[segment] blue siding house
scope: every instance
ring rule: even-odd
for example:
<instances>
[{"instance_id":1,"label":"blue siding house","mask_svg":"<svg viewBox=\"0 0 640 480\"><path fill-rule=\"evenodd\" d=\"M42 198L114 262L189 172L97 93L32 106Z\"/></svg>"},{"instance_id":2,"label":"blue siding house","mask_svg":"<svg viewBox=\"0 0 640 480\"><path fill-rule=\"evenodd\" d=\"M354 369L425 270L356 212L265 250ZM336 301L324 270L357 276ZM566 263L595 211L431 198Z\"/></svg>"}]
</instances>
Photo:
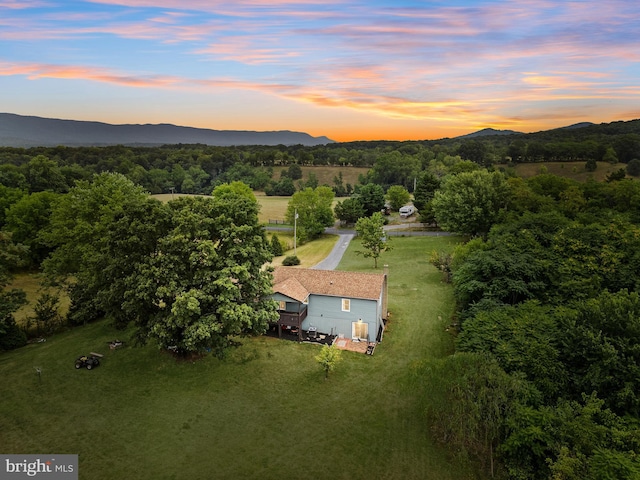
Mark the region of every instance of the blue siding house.
<instances>
[{"instance_id":1,"label":"blue siding house","mask_svg":"<svg viewBox=\"0 0 640 480\"><path fill-rule=\"evenodd\" d=\"M387 272L378 274L325 270L319 270L290 267L277 267L274 271L273 299L278 302L280 317L278 324L279 334L284 329L295 334L301 335L303 331L310 331L357 340L372 342L381 340L387 315Z\"/></svg>"}]
</instances>

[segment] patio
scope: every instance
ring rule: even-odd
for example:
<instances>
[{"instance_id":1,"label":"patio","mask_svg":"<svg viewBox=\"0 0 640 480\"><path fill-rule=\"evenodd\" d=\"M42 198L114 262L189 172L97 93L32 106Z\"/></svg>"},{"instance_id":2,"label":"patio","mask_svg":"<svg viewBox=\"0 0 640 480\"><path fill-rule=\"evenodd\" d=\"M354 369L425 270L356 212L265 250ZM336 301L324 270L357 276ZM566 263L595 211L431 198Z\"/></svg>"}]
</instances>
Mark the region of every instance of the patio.
<instances>
[{"instance_id":1,"label":"patio","mask_svg":"<svg viewBox=\"0 0 640 480\"><path fill-rule=\"evenodd\" d=\"M297 327L282 327L280 336L278 330L278 325L274 323L267 331L265 335L286 340L299 342L331 345L337 337L334 335L326 334L315 331L303 330L299 333Z\"/></svg>"},{"instance_id":2,"label":"patio","mask_svg":"<svg viewBox=\"0 0 640 480\"><path fill-rule=\"evenodd\" d=\"M281 327L281 332L279 333L277 324L272 324L265 334L265 335L276 338L292 341L306 343L313 343L323 345L333 345L339 349L373 356L377 342L357 341L347 338L340 338L335 335L321 333L314 330L302 330L299 334L297 327Z\"/></svg>"},{"instance_id":3,"label":"patio","mask_svg":"<svg viewBox=\"0 0 640 480\"><path fill-rule=\"evenodd\" d=\"M334 344L336 348L343 350L351 351L364 354L372 355L375 349L376 343L374 342L358 341L354 341L350 339L346 338L337 338Z\"/></svg>"}]
</instances>

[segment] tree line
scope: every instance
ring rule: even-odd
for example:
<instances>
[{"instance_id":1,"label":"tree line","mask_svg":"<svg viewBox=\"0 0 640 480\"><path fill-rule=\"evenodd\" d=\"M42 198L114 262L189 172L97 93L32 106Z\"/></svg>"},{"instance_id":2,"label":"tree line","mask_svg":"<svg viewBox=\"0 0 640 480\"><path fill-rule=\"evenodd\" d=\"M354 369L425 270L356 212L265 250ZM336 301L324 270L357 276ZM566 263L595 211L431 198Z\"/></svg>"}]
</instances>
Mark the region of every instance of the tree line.
<instances>
[{"instance_id":1,"label":"tree line","mask_svg":"<svg viewBox=\"0 0 640 480\"><path fill-rule=\"evenodd\" d=\"M93 175L108 171L120 173L152 193L190 193L209 194L217 185L240 180L257 190L264 190L280 195L291 195L297 190L318 186L312 177L307 184L297 184L299 166L351 166L372 168L371 173L358 183L378 183L385 188L399 184L412 192L418 174L434 163L445 165L454 157L486 167L496 164L549 161L567 161L620 163L630 167L629 175L640 175L640 120L635 120L525 134L495 135L424 141L377 141L336 143L311 147L299 145L218 147L202 145L170 145L154 147L111 146L103 147L46 147L24 148L0 147L0 184L33 192L48 190L56 192L67 192L77 180L89 180ZM349 196L355 186L344 185L337 177L331 187L338 196ZM273 178L273 167L289 167L281 178Z\"/></svg>"},{"instance_id":2,"label":"tree line","mask_svg":"<svg viewBox=\"0 0 640 480\"><path fill-rule=\"evenodd\" d=\"M473 457L484 470L499 478L538 479L632 479L640 476L640 305L640 181L628 179L580 183L544 173L526 180L506 177L500 173L478 170L448 176L432 197L434 216L442 227L468 235L469 241L450 252L432 252L431 261L453 285L457 308L452 328L458 331L455 354L441 361L416 367L415 380L433 400L424 415L437 438L458 453Z\"/></svg>"}]
</instances>

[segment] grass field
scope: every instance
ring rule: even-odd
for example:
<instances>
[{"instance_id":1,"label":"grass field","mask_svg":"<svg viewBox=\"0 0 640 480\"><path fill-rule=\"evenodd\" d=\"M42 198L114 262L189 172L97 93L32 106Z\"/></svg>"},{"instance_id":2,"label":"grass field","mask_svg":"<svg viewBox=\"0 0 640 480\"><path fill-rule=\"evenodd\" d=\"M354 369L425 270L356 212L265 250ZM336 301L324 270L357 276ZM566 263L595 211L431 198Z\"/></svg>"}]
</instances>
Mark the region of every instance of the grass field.
<instances>
[{"instance_id":1,"label":"grass field","mask_svg":"<svg viewBox=\"0 0 640 480\"><path fill-rule=\"evenodd\" d=\"M261 223L267 223L271 220L283 221L285 218L287 207L291 197L287 196L267 196L262 192L254 192L256 198L260 205L260 211L258 216ZM186 195L187 194L154 194L153 197L161 201L165 202L169 201L173 198ZM335 203L344 199L334 199L332 207L335 207Z\"/></svg>"},{"instance_id":2,"label":"grass field","mask_svg":"<svg viewBox=\"0 0 640 480\"><path fill-rule=\"evenodd\" d=\"M430 250L453 247L455 237L410 237L394 239L395 249L383 255L381 263L389 264L389 308L391 315L388 329L374 356L345 352L337 370L325 381L320 367L313 359L318 346L263 337L247 339L223 361L209 356L195 362L179 361L151 345L109 351L106 343L117 337L128 341L128 333L118 332L103 322L80 327L18 350L0 355L0 375L3 380L0 398L0 444L4 453L79 453L81 479L374 479L479 479L468 466L454 461L432 443L417 406L424 392L414 392L408 379L412 364L417 360L438 358L452 351L452 338L443 330L454 307L450 287L441 283L439 274L427 261ZM73 369L74 358L91 350L106 354L102 365L93 371ZM355 256L353 242L340 268L373 272L371 260ZM35 366L43 368L40 382Z\"/></svg>"},{"instance_id":3,"label":"grass field","mask_svg":"<svg viewBox=\"0 0 640 480\"><path fill-rule=\"evenodd\" d=\"M262 223L267 223L271 220L275 220L284 221L288 204L291 198L288 196L267 196L262 192L254 192L260 205L259 220Z\"/></svg>"},{"instance_id":4,"label":"grass field","mask_svg":"<svg viewBox=\"0 0 640 480\"><path fill-rule=\"evenodd\" d=\"M28 303L15 312L14 317L19 325L24 326L28 321L29 317L33 317L33 308L37 300L41 293L46 292L53 294L58 294L60 299L59 308L60 315L65 316L68 310L70 301L64 291L59 291L56 289L44 290L41 284L42 276L38 273L21 273L15 276L10 286L12 288L17 288L23 290L26 294ZM31 330L35 333L36 327L32 326Z\"/></svg>"}]
</instances>

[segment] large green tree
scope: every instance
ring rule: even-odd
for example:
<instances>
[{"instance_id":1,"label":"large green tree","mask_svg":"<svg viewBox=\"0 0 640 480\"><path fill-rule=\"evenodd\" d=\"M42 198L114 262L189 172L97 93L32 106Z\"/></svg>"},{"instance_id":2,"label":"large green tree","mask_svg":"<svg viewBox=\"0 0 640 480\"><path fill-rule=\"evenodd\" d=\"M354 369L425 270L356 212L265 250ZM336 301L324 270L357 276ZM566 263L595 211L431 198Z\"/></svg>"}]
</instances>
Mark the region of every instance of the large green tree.
<instances>
[{"instance_id":1,"label":"large green tree","mask_svg":"<svg viewBox=\"0 0 640 480\"><path fill-rule=\"evenodd\" d=\"M364 207L358 198L354 197L351 197L337 203L334 209L335 215L338 219L347 223L355 223L360 218L364 217L365 215Z\"/></svg>"},{"instance_id":2,"label":"large green tree","mask_svg":"<svg viewBox=\"0 0 640 480\"><path fill-rule=\"evenodd\" d=\"M296 192L292 197L288 204L286 215L286 220L291 224L297 223L297 240L302 243L316 238L323 233L325 228L330 227L334 224L334 217L332 208L332 204L334 197L334 193L332 189L326 186L321 186L314 189L309 188ZM295 217L297 212L297 220Z\"/></svg>"},{"instance_id":3,"label":"large green tree","mask_svg":"<svg viewBox=\"0 0 640 480\"><path fill-rule=\"evenodd\" d=\"M403 154L399 150L395 150L388 153L385 153L377 158L373 168L370 173L371 179L374 183L381 185L386 188L392 185L401 185L408 189L412 189L414 181L421 169L421 163L419 159L412 155Z\"/></svg>"},{"instance_id":4,"label":"large green tree","mask_svg":"<svg viewBox=\"0 0 640 480\"><path fill-rule=\"evenodd\" d=\"M411 197L409 193L405 187L398 185L393 185L387 190L386 197L391 207L394 211L398 210L409 202Z\"/></svg>"},{"instance_id":5,"label":"large green tree","mask_svg":"<svg viewBox=\"0 0 640 480\"><path fill-rule=\"evenodd\" d=\"M153 338L163 347L173 346L182 353L212 350L221 355L237 335L263 333L269 321L277 319L275 305L269 299L271 276L262 266L272 258L262 228L258 221L258 204L249 187L241 182L222 185L214 190L212 197L181 197L165 205L153 199L120 174L101 174L90 183L82 182L68 193L54 209L48 239L56 249L45 263L47 272L67 280L72 300L70 314L72 322L79 323L106 316L121 326L133 321L137 327L137 338L143 342Z\"/></svg>"},{"instance_id":6,"label":"large green tree","mask_svg":"<svg viewBox=\"0 0 640 480\"><path fill-rule=\"evenodd\" d=\"M6 212L13 204L17 203L20 199L26 195L25 191L17 188L7 187L0 184L0 229L3 228L6 222Z\"/></svg>"},{"instance_id":7,"label":"large green tree","mask_svg":"<svg viewBox=\"0 0 640 480\"><path fill-rule=\"evenodd\" d=\"M436 190L440 189L440 179L431 172L425 171L419 175L416 183L416 187L414 191L414 199L413 204L419 212L422 212L432 200Z\"/></svg>"},{"instance_id":8,"label":"large green tree","mask_svg":"<svg viewBox=\"0 0 640 480\"><path fill-rule=\"evenodd\" d=\"M68 287L71 300L69 318L72 323L84 323L106 315L118 324L126 324L128 319L121 309L127 287L125 282L143 259L157 251L157 242L167 228L168 213L161 203L149 197L141 187L135 185L123 175L104 173L94 177L92 182L80 182L57 202L53 210L48 231L42 234L42 239L55 250L43 263L45 272Z\"/></svg>"},{"instance_id":9,"label":"large green tree","mask_svg":"<svg viewBox=\"0 0 640 480\"><path fill-rule=\"evenodd\" d=\"M66 180L59 167L56 161L50 159L43 155L37 155L30 160L23 168L24 174L29 186L29 192L36 192L43 191L64 192L68 190L68 186Z\"/></svg>"},{"instance_id":10,"label":"large green tree","mask_svg":"<svg viewBox=\"0 0 640 480\"><path fill-rule=\"evenodd\" d=\"M40 237L40 232L44 230L48 227L52 210L60 194L47 191L33 193L23 197L6 210L6 229L12 232L14 241L29 247L29 256L31 264L37 268L51 250L45 245Z\"/></svg>"},{"instance_id":11,"label":"large green tree","mask_svg":"<svg viewBox=\"0 0 640 480\"><path fill-rule=\"evenodd\" d=\"M264 333L269 322L277 320L276 304L268 298L271 291L271 273L262 266L272 258L262 227L258 221L258 206L256 200L224 187L222 193L214 190L212 198L200 197L183 197L169 203L171 214L171 227L166 235L159 240L156 252L141 262L135 272L128 280L124 309L137 325L140 340L155 339L162 347L174 347L180 353L213 351L220 356L237 336Z\"/></svg>"},{"instance_id":12,"label":"large green tree","mask_svg":"<svg viewBox=\"0 0 640 480\"><path fill-rule=\"evenodd\" d=\"M385 204L384 189L380 185L373 183L367 184L357 188L354 197L358 198L365 211L365 216L371 216L374 212L379 212L384 208Z\"/></svg>"},{"instance_id":13,"label":"large green tree","mask_svg":"<svg viewBox=\"0 0 640 480\"><path fill-rule=\"evenodd\" d=\"M508 202L509 196L509 189L504 175L499 172L489 172L485 170L476 170L446 177L440 190L435 193L432 204L436 220L444 229L467 235L486 235L490 229L499 219Z\"/></svg>"}]
</instances>

